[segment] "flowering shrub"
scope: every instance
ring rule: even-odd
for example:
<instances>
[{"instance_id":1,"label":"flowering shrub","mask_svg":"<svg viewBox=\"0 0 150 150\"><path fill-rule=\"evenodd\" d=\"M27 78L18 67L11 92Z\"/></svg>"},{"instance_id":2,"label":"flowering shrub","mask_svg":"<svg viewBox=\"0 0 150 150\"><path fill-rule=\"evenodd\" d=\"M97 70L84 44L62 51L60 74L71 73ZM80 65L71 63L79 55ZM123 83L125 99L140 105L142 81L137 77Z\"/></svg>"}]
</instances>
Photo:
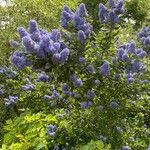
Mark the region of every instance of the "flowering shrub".
<instances>
[{"instance_id":1,"label":"flowering shrub","mask_svg":"<svg viewBox=\"0 0 150 150\"><path fill-rule=\"evenodd\" d=\"M60 119L53 121L46 121L42 127L42 133L40 134L44 139L45 148L53 149L56 144L60 148L75 149L77 146L86 144L93 140L101 140L105 143L109 143L112 149L140 149L146 148L148 144L148 138L150 133L146 117L147 110L143 110L142 105L149 105L147 98L147 94L142 90L148 81L144 81L147 70L143 60L148 54L133 41L129 41L126 43L114 40L118 34L119 24L124 11L123 1L117 1L109 0L109 8L100 3L99 8L98 15L100 23L104 23L105 29L101 28L99 32L95 33L88 17L88 13L83 2L74 13L69 7L65 6L61 16L61 21L62 29L55 29L50 32L43 29L39 28L35 20L30 20L28 30L21 27L17 30L21 40L18 42L12 40L11 45L17 49L10 58L12 63L20 73L29 75L24 82L20 86L21 90L18 96L13 95L6 97L6 105L16 105L19 113L21 113L21 109L28 109L35 113L42 111L45 117L50 113ZM9 146L17 141L16 139L11 139L11 143L6 141L3 143ZM37 145L32 144L27 137L31 149L35 149ZM21 128L21 132L27 128L27 132L31 132L27 126L25 129ZM142 144L138 144L140 138ZM12 132L7 129L7 133ZM22 144L25 142L19 140ZM135 109L133 105L137 106ZM142 100L144 94L144 100Z\"/></svg>"}]
</instances>

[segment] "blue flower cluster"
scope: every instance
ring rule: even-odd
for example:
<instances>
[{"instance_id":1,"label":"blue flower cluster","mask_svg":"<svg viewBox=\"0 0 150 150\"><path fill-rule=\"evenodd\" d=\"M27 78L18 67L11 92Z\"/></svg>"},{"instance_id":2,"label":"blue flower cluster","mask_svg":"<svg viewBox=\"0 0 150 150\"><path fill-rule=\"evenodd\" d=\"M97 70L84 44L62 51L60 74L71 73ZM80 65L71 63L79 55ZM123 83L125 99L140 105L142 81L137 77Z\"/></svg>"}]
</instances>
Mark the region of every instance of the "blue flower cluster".
<instances>
[{"instance_id":1,"label":"blue flower cluster","mask_svg":"<svg viewBox=\"0 0 150 150\"><path fill-rule=\"evenodd\" d=\"M32 55L34 55L39 59L45 59L51 57L52 62L55 64L64 64L68 59L68 57L70 53L70 51L65 44L61 39L61 35L59 31L56 29L52 30L52 32L49 32L45 30L41 29L39 29L36 21L35 20L31 20L30 19L28 33L23 27L19 27L17 30L20 36L20 38L22 45L25 50L24 53ZM21 69L27 66L27 58L21 52L17 51L15 51L11 58L12 63L19 69ZM13 47L17 47L18 45L19 44L12 40L10 43Z\"/></svg>"},{"instance_id":2,"label":"blue flower cluster","mask_svg":"<svg viewBox=\"0 0 150 150\"><path fill-rule=\"evenodd\" d=\"M105 4L104 6L101 2L99 5L99 10L98 14L99 20L101 23L106 23L110 21L110 22L114 24L114 23L118 23L119 21L119 15L123 13L124 12L123 1L124 0L118 0L116 1L112 0L107 1L109 2L110 10Z\"/></svg>"},{"instance_id":3,"label":"blue flower cluster","mask_svg":"<svg viewBox=\"0 0 150 150\"><path fill-rule=\"evenodd\" d=\"M5 99L5 105L9 106L10 105L16 104L18 100L18 97L16 96L9 96L9 97Z\"/></svg>"},{"instance_id":4,"label":"blue flower cluster","mask_svg":"<svg viewBox=\"0 0 150 150\"><path fill-rule=\"evenodd\" d=\"M51 125L47 126L47 131L48 135L50 135L53 139L56 135L57 128L56 125Z\"/></svg>"},{"instance_id":5,"label":"blue flower cluster","mask_svg":"<svg viewBox=\"0 0 150 150\"><path fill-rule=\"evenodd\" d=\"M92 107L92 102L90 101L85 101L80 103L80 107L85 109L90 107L91 105Z\"/></svg>"},{"instance_id":6,"label":"blue flower cluster","mask_svg":"<svg viewBox=\"0 0 150 150\"><path fill-rule=\"evenodd\" d=\"M35 89L35 85L31 84L26 84L28 85L23 85L22 88L24 91L31 91Z\"/></svg>"},{"instance_id":7,"label":"blue flower cluster","mask_svg":"<svg viewBox=\"0 0 150 150\"><path fill-rule=\"evenodd\" d=\"M40 82L47 82L49 80L49 76L44 72L43 72L39 74L38 77L37 81Z\"/></svg>"},{"instance_id":8,"label":"blue flower cluster","mask_svg":"<svg viewBox=\"0 0 150 150\"><path fill-rule=\"evenodd\" d=\"M101 67L100 68L100 73L105 77L109 76L110 72L110 69L109 62L105 61Z\"/></svg>"},{"instance_id":9,"label":"blue flower cluster","mask_svg":"<svg viewBox=\"0 0 150 150\"><path fill-rule=\"evenodd\" d=\"M61 16L61 24L63 28L67 28L69 22L72 22L73 25L77 31L78 32L77 36L78 42L79 40L82 44L86 42L85 41L90 35L93 29L92 25L89 23L87 23L85 17L88 16L87 11L85 5L86 4L81 3L77 9L76 12L72 12L67 6L65 6Z\"/></svg>"},{"instance_id":10,"label":"blue flower cluster","mask_svg":"<svg viewBox=\"0 0 150 150\"><path fill-rule=\"evenodd\" d=\"M28 63L27 59L21 52L17 51L15 51L11 57L10 59L12 63L16 66L17 69L22 69L28 65Z\"/></svg>"},{"instance_id":11,"label":"blue flower cluster","mask_svg":"<svg viewBox=\"0 0 150 150\"><path fill-rule=\"evenodd\" d=\"M127 83L131 84L130 83L134 82L134 75L143 70L144 68L144 67L143 63L139 60L142 59L148 54L141 48L136 48L136 46L134 42L129 42L131 43L124 44L120 46L116 54L116 62L114 63L117 63L117 60L125 63L125 70L127 82ZM116 80L119 80L120 76L119 74L116 74L115 77Z\"/></svg>"},{"instance_id":12,"label":"blue flower cluster","mask_svg":"<svg viewBox=\"0 0 150 150\"><path fill-rule=\"evenodd\" d=\"M138 35L142 42L144 46L149 47L150 45L150 27L143 27L139 33Z\"/></svg>"}]
</instances>

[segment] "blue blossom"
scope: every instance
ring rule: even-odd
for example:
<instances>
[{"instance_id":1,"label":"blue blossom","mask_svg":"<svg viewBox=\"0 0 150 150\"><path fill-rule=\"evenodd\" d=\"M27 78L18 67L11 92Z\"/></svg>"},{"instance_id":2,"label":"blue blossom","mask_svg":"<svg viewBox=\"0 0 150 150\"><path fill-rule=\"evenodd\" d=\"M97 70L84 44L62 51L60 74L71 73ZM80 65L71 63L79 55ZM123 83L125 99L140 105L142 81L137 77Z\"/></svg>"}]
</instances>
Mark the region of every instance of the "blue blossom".
<instances>
[{"instance_id":1,"label":"blue blossom","mask_svg":"<svg viewBox=\"0 0 150 150\"><path fill-rule=\"evenodd\" d=\"M70 50L67 48L63 49L60 53L60 62L62 63L66 63L64 62L68 60L69 53L70 55Z\"/></svg>"},{"instance_id":2,"label":"blue blossom","mask_svg":"<svg viewBox=\"0 0 150 150\"><path fill-rule=\"evenodd\" d=\"M132 77L128 78L127 79L127 83L130 84L134 82L136 80Z\"/></svg>"},{"instance_id":3,"label":"blue blossom","mask_svg":"<svg viewBox=\"0 0 150 150\"><path fill-rule=\"evenodd\" d=\"M133 42L129 44L127 50L128 53L132 53L135 54L136 52L136 46L134 42Z\"/></svg>"},{"instance_id":4,"label":"blue blossom","mask_svg":"<svg viewBox=\"0 0 150 150\"><path fill-rule=\"evenodd\" d=\"M128 146L124 146L123 145L122 150L130 150L132 149Z\"/></svg>"},{"instance_id":5,"label":"blue blossom","mask_svg":"<svg viewBox=\"0 0 150 150\"><path fill-rule=\"evenodd\" d=\"M86 59L84 57L80 57L79 60L79 62L84 64L85 62L86 64Z\"/></svg>"},{"instance_id":6,"label":"blue blossom","mask_svg":"<svg viewBox=\"0 0 150 150\"><path fill-rule=\"evenodd\" d=\"M77 78L76 74L72 74L70 77L70 81L74 82L78 79Z\"/></svg>"},{"instance_id":7,"label":"blue blossom","mask_svg":"<svg viewBox=\"0 0 150 150\"><path fill-rule=\"evenodd\" d=\"M148 54L144 51L141 52L136 55L140 58L143 58Z\"/></svg>"},{"instance_id":8,"label":"blue blossom","mask_svg":"<svg viewBox=\"0 0 150 150\"><path fill-rule=\"evenodd\" d=\"M11 40L10 39L9 43L12 48L16 48L20 45L19 44L17 41Z\"/></svg>"},{"instance_id":9,"label":"blue blossom","mask_svg":"<svg viewBox=\"0 0 150 150\"><path fill-rule=\"evenodd\" d=\"M60 53L57 53L53 55L52 60L54 64L56 64L60 63L60 59L61 57Z\"/></svg>"},{"instance_id":10,"label":"blue blossom","mask_svg":"<svg viewBox=\"0 0 150 150\"><path fill-rule=\"evenodd\" d=\"M94 67L92 66L94 65L88 65L87 67L87 71L91 74L93 74L95 71Z\"/></svg>"},{"instance_id":11,"label":"blue blossom","mask_svg":"<svg viewBox=\"0 0 150 150\"><path fill-rule=\"evenodd\" d=\"M53 29L50 35L50 40L51 38L54 42L58 42L60 38L60 33L58 29Z\"/></svg>"},{"instance_id":12,"label":"blue blossom","mask_svg":"<svg viewBox=\"0 0 150 150\"><path fill-rule=\"evenodd\" d=\"M53 45L53 47L57 50L55 51L59 51L61 47L61 44L59 42L55 42Z\"/></svg>"},{"instance_id":13,"label":"blue blossom","mask_svg":"<svg viewBox=\"0 0 150 150\"><path fill-rule=\"evenodd\" d=\"M111 8L115 8L115 4L114 0L108 0L108 2Z\"/></svg>"},{"instance_id":14,"label":"blue blossom","mask_svg":"<svg viewBox=\"0 0 150 150\"><path fill-rule=\"evenodd\" d=\"M117 58L120 60L122 60L122 57L124 53L125 52L123 48L119 48L119 50L117 52Z\"/></svg>"},{"instance_id":15,"label":"blue blossom","mask_svg":"<svg viewBox=\"0 0 150 150\"><path fill-rule=\"evenodd\" d=\"M37 81L42 82L47 82L49 80L49 76L45 73L42 73L38 75L38 77Z\"/></svg>"},{"instance_id":16,"label":"blue blossom","mask_svg":"<svg viewBox=\"0 0 150 150\"><path fill-rule=\"evenodd\" d=\"M144 66L142 62L136 61L132 61L131 66L131 71L134 72L138 72L143 70L144 68Z\"/></svg>"},{"instance_id":17,"label":"blue blossom","mask_svg":"<svg viewBox=\"0 0 150 150\"><path fill-rule=\"evenodd\" d=\"M78 8L76 13L77 13L78 16L82 17L86 17L88 15L87 12L86 8L84 3L82 3L78 6L80 7Z\"/></svg>"},{"instance_id":18,"label":"blue blossom","mask_svg":"<svg viewBox=\"0 0 150 150\"><path fill-rule=\"evenodd\" d=\"M109 64L106 60L100 68L101 74L105 77L107 77L110 73L110 71Z\"/></svg>"},{"instance_id":19,"label":"blue blossom","mask_svg":"<svg viewBox=\"0 0 150 150\"><path fill-rule=\"evenodd\" d=\"M34 33L30 36L32 40L36 42L40 42L42 36L41 36L40 32L36 32Z\"/></svg>"},{"instance_id":20,"label":"blue blossom","mask_svg":"<svg viewBox=\"0 0 150 150\"><path fill-rule=\"evenodd\" d=\"M119 22L119 18L118 17L114 11L110 11L108 14L108 19L113 23L115 23Z\"/></svg>"},{"instance_id":21,"label":"blue blossom","mask_svg":"<svg viewBox=\"0 0 150 150\"><path fill-rule=\"evenodd\" d=\"M126 53L125 52L122 56L122 60L126 62L130 61L129 55Z\"/></svg>"},{"instance_id":22,"label":"blue blossom","mask_svg":"<svg viewBox=\"0 0 150 150\"><path fill-rule=\"evenodd\" d=\"M118 0L115 6L115 11L118 15L119 14L124 12L123 4L124 4L123 0L119 0L119 2Z\"/></svg>"},{"instance_id":23,"label":"blue blossom","mask_svg":"<svg viewBox=\"0 0 150 150\"><path fill-rule=\"evenodd\" d=\"M80 79L76 79L74 82L74 86L77 87L77 88L82 86L83 84L82 80Z\"/></svg>"},{"instance_id":24,"label":"blue blossom","mask_svg":"<svg viewBox=\"0 0 150 150\"><path fill-rule=\"evenodd\" d=\"M117 102L113 101L111 103L110 101L109 107L112 109L116 109L120 106L119 105Z\"/></svg>"},{"instance_id":25,"label":"blue blossom","mask_svg":"<svg viewBox=\"0 0 150 150\"><path fill-rule=\"evenodd\" d=\"M81 26L84 25L85 21L85 19L80 17L77 15L75 15L73 20L73 24L76 29L77 29Z\"/></svg>"},{"instance_id":26,"label":"blue blossom","mask_svg":"<svg viewBox=\"0 0 150 150\"><path fill-rule=\"evenodd\" d=\"M85 33L81 30L79 30L78 33L78 38L77 36L78 41L80 41L83 45L85 43L86 37Z\"/></svg>"},{"instance_id":27,"label":"blue blossom","mask_svg":"<svg viewBox=\"0 0 150 150\"><path fill-rule=\"evenodd\" d=\"M30 20L29 23L29 33L31 33L31 34L38 31L38 26L36 21L34 20Z\"/></svg>"},{"instance_id":28,"label":"blue blossom","mask_svg":"<svg viewBox=\"0 0 150 150\"><path fill-rule=\"evenodd\" d=\"M9 97L5 99L5 105L10 106L8 105L13 105L13 104L17 103L18 99L18 97L16 96L9 96Z\"/></svg>"},{"instance_id":29,"label":"blue blossom","mask_svg":"<svg viewBox=\"0 0 150 150\"><path fill-rule=\"evenodd\" d=\"M82 102L80 103L80 107L85 109L90 107L91 105L92 107L92 102L90 101L84 101L86 102Z\"/></svg>"},{"instance_id":30,"label":"blue blossom","mask_svg":"<svg viewBox=\"0 0 150 150\"><path fill-rule=\"evenodd\" d=\"M88 90L87 93L87 95L86 95L88 99L94 99L95 95L96 96L94 91L92 90Z\"/></svg>"},{"instance_id":31,"label":"blue blossom","mask_svg":"<svg viewBox=\"0 0 150 150\"><path fill-rule=\"evenodd\" d=\"M103 23L107 21L107 14L108 12L107 7L100 3L99 5L99 9L98 16L101 23Z\"/></svg>"},{"instance_id":32,"label":"blue blossom","mask_svg":"<svg viewBox=\"0 0 150 150\"><path fill-rule=\"evenodd\" d=\"M23 56L23 54L18 51L15 51L11 57L10 59L13 64L14 64L17 69L22 69L26 67L27 65L27 60L25 56Z\"/></svg>"},{"instance_id":33,"label":"blue blossom","mask_svg":"<svg viewBox=\"0 0 150 150\"><path fill-rule=\"evenodd\" d=\"M44 95L44 99L47 100L52 100L54 98L52 96L48 95Z\"/></svg>"},{"instance_id":34,"label":"blue blossom","mask_svg":"<svg viewBox=\"0 0 150 150\"><path fill-rule=\"evenodd\" d=\"M32 40L30 36L26 36L22 38L23 45L25 46L26 50L29 54L31 54L35 53L35 44L33 40Z\"/></svg>"},{"instance_id":35,"label":"blue blossom","mask_svg":"<svg viewBox=\"0 0 150 150\"><path fill-rule=\"evenodd\" d=\"M19 27L17 30L19 34L21 39L24 37L29 35L27 31L22 27Z\"/></svg>"},{"instance_id":36,"label":"blue blossom","mask_svg":"<svg viewBox=\"0 0 150 150\"><path fill-rule=\"evenodd\" d=\"M35 85L31 84L27 84L29 85L23 85L22 88L24 91L32 91L35 87Z\"/></svg>"},{"instance_id":37,"label":"blue blossom","mask_svg":"<svg viewBox=\"0 0 150 150\"><path fill-rule=\"evenodd\" d=\"M55 98L59 97L59 95L57 91L58 90L54 90L52 94L52 97Z\"/></svg>"},{"instance_id":38,"label":"blue blossom","mask_svg":"<svg viewBox=\"0 0 150 150\"><path fill-rule=\"evenodd\" d=\"M48 135L50 135L53 139L56 135L57 128L56 125L48 125L47 127L47 131Z\"/></svg>"}]
</instances>

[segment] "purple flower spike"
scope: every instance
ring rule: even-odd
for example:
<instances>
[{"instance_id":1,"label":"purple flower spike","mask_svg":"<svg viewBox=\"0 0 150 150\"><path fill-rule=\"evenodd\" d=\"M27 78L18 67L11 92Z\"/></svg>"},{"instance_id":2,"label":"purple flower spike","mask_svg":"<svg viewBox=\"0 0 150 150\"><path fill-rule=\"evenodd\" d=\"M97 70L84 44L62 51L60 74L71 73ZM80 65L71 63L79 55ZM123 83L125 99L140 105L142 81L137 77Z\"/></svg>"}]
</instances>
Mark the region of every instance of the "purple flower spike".
<instances>
[{"instance_id":1,"label":"purple flower spike","mask_svg":"<svg viewBox=\"0 0 150 150\"><path fill-rule=\"evenodd\" d=\"M78 16L83 17L84 17L88 16L86 8L84 3L81 3L78 9L77 8L77 12L76 12Z\"/></svg>"},{"instance_id":2,"label":"purple flower spike","mask_svg":"<svg viewBox=\"0 0 150 150\"><path fill-rule=\"evenodd\" d=\"M90 99L94 99L95 95L94 91L90 90L88 90L87 94L87 98Z\"/></svg>"},{"instance_id":3,"label":"purple flower spike","mask_svg":"<svg viewBox=\"0 0 150 150\"><path fill-rule=\"evenodd\" d=\"M116 109L120 106L119 105L117 102L113 101L112 101L109 106L111 109Z\"/></svg>"},{"instance_id":4,"label":"purple flower spike","mask_svg":"<svg viewBox=\"0 0 150 150\"><path fill-rule=\"evenodd\" d=\"M78 41L80 41L83 45L85 43L86 37L85 33L81 30L79 30L78 33L78 38L77 36Z\"/></svg>"},{"instance_id":5,"label":"purple flower spike","mask_svg":"<svg viewBox=\"0 0 150 150\"><path fill-rule=\"evenodd\" d=\"M105 77L109 76L110 72L109 64L106 60L104 63L100 68L101 74Z\"/></svg>"},{"instance_id":6,"label":"purple flower spike","mask_svg":"<svg viewBox=\"0 0 150 150\"><path fill-rule=\"evenodd\" d=\"M22 27L19 27L17 30L19 34L21 39L24 37L29 35L27 31Z\"/></svg>"},{"instance_id":7,"label":"purple flower spike","mask_svg":"<svg viewBox=\"0 0 150 150\"><path fill-rule=\"evenodd\" d=\"M29 31L31 34L38 31L38 26L36 21L34 20L30 20L29 25Z\"/></svg>"},{"instance_id":8,"label":"purple flower spike","mask_svg":"<svg viewBox=\"0 0 150 150\"><path fill-rule=\"evenodd\" d=\"M77 88L82 86L83 84L82 80L81 79L76 79L78 80L75 80L74 85L76 88L77 86Z\"/></svg>"},{"instance_id":9,"label":"purple flower spike","mask_svg":"<svg viewBox=\"0 0 150 150\"><path fill-rule=\"evenodd\" d=\"M93 74L95 71L94 67L92 66L94 65L88 65L87 67L87 71L91 74Z\"/></svg>"}]
</instances>

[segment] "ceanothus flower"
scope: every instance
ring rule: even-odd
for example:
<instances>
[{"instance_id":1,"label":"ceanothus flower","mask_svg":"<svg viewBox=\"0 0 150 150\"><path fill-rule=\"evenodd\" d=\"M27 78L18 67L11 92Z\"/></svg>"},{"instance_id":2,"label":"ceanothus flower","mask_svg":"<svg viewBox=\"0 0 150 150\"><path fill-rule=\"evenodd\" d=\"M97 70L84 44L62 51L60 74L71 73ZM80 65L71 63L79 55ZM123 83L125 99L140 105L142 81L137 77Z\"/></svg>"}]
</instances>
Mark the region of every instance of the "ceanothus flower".
<instances>
[{"instance_id":1,"label":"ceanothus flower","mask_svg":"<svg viewBox=\"0 0 150 150\"><path fill-rule=\"evenodd\" d=\"M48 125L47 127L47 131L48 135L50 135L53 139L56 135L57 128L56 125Z\"/></svg>"},{"instance_id":2,"label":"ceanothus flower","mask_svg":"<svg viewBox=\"0 0 150 150\"><path fill-rule=\"evenodd\" d=\"M76 79L74 82L74 86L77 87L77 88L82 86L83 84L82 80L80 79Z\"/></svg>"},{"instance_id":3,"label":"ceanothus flower","mask_svg":"<svg viewBox=\"0 0 150 150\"><path fill-rule=\"evenodd\" d=\"M44 95L44 99L47 100L52 100L54 98L52 96L48 95Z\"/></svg>"},{"instance_id":4,"label":"ceanothus flower","mask_svg":"<svg viewBox=\"0 0 150 150\"><path fill-rule=\"evenodd\" d=\"M31 84L27 84L29 85L23 85L22 88L24 91L32 91L35 87L35 85Z\"/></svg>"},{"instance_id":5,"label":"ceanothus flower","mask_svg":"<svg viewBox=\"0 0 150 150\"><path fill-rule=\"evenodd\" d=\"M103 23L107 21L107 15L108 11L107 7L100 3L99 5L99 9L98 16L101 23Z\"/></svg>"},{"instance_id":6,"label":"ceanothus flower","mask_svg":"<svg viewBox=\"0 0 150 150\"><path fill-rule=\"evenodd\" d=\"M115 23L119 22L119 18L118 17L114 11L110 11L108 14L108 19L113 23Z\"/></svg>"},{"instance_id":7,"label":"ceanothus flower","mask_svg":"<svg viewBox=\"0 0 150 150\"><path fill-rule=\"evenodd\" d=\"M49 80L49 76L45 73L44 72L40 74L39 75L37 81L40 82L47 82Z\"/></svg>"},{"instance_id":8,"label":"ceanothus flower","mask_svg":"<svg viewBox=\"0 0 150 150\"><path fill-rule=\"evenodd\" d=\"M87 71L91 74L93 74L95 71L94 67L92 66L94 65L88 65L87 67Z\"/></svg>"},{"instance_id":9,"label":"ceanothus flower","mask_svg":"<svg viewBox=\"0 0 150 150\"><path fill-rule=\"evenodd\" d=\"M78 32L78 36L77 37L78 41L79 41L83 44L84 44L86 39L86 35L85 35L84 31L80 30Z\"/></svg>"},{"instance_id":10,"label":"ceanothus flower","mask_svg":"<svg viewBox=\"0 0 150 150\"><path fill-rule=\"evenodd\" d=\"M130 84L134 82L136 80L132 77L128 78L127 79L127 83Z\"/></svg>"},{"instance_id":11,"label":"ceanothus flower","mask_svg":"<svg viewBox=\"0 0 150 150\"><path fill-rule=\"evenodd\" d=\"M22 27L19 27L17 30L19 34L21 39L24 37L29 35L27 31Z\"/></svg>"},{"instance_id":12,"label":"ceanothus flower","mask_svg":"<svg viewBox=\"0 0 150 150\"><path fill-rule=\"evenodd\" d=\"M108 2L111 8L115 8L115 4L114 0L108 0Z\"/></svg>"},{"instance_id":13,"label":"ceanothus flower","mask_svg":"<svg viewBox=\"0 0 150 150\"><path fill-rule=\"evenodd\" d=\"M25 56L23 56L23 54L18 51L15 51L11 57L10 58L11 62L14 64L17 69L22 69L26 67L27 65L27 60Z\"/></svg>"},{"instance_id":14,"label":"ceanothus flower","mask_svg":"<svg viewBox=\"0 0 150 150\"><path fill-rule=\"evenodd\" d=\"M125 51L123 48L119 48L119 50L117 52L117 58L120 60L122 60L122 57Z\"/></svg>"},{"instance_id":15,"label":"ceanothus flower","mask_svg":"<svg viewBox=\"0 0 150 150\"><path fill-rule=\"evenodd\" d=\"M17 41L11 40L10 39L9 43L12 48L16 48L20 45L19 44Z\"/></svg>"},{"instance_id":16,"label":"ceanothus flower","mask_svg":"<svg viewBox=\"0 0 150 150\"><path fill-rule=\"evenodd\" d=\"M134 42L130 42L132 43L129 43L127 50L128 53L131 53L136 54L136 46Z\"/></svg>"},{"instance_id":17,"label":"ceanothus flower","mask_svg":"<svg viewBox=\"0 0 150 150\"><path fill-rule=\"evenodd\" d=\"M86 59L84 57L80 57L79 60L80 63L85 64L86 63Z\"/></svg>"},{"instance_id":18,"label":"ceanothus flower","mask_svg":"<svg viewBox=\"0 0 150 150\"><path fill-rule=\"evenodd\" d=\"M94 91L92 90L88 90L87 93L87 95L86 95L88 99L94 99L95 95L96 96Z\"/></svg>"},{"instance_id":19,"label":"ceanothus flower","mask_svg":"<svg viewBox=\"0 0 150 150\"><path fill-rule=\"evenodd\" d=\"M113 101L111 103L110 101L109 107L112 109L116 109L120 106L119 105L117 102Z\"/></svg>"},{"instance_id":20,"label":"ceanothus flower","mask_svg":"<svg viewBox=\"0 0 150 150\"><path fill-rule=\"evenodd\" d=\"M38 26L36 21L34 20L30 20L29 23L29 33L33 34L33 33L38 31Z\"/></svg>"},{"instance_id":21,"label":"ceanothus flower","mask_svg":"<svg viewBox=\"0 0 150 150\"><path fill-rule=\"evenodd\" d=\"M60 53L57 53L53 55L52 60L54 64L56 64L60 63L60 59L61 57Z\"/></svg>"},{"instance_id":22,"label":"ceanothus flower","mask_svg":"<svg viewBox=\"0 0 150 150\"><path fill-rule=\"evenodd\" d=\"M130 150L132 149L128 146L124 146L123 145L122 150Z\"/></svg>"},{"instance_id":23,"label":"ceanothus flower","mask_svg":"<svg viewBox=\"0 0 150 150\"><path fill-rule=\"evenodd\" d=\"M35 49L35 44L33 40L32 40L30 36L24 36L22 39L23 44L25 47L26 51L30 54L32 54L36 52Z\"/></svg>"},{"instance_id":24,"label":"ceanothus flower","mask_svg":"<svg viewBox=\"0 0 150 150\"><path fill-rule=\"evenodd\" d=\"M92 107L92 102L90 101L85 101L80 103L80 107L85 109L90 107L91 105Z\"/></svg>"},{"instance_id":25,"label":"ceanothus flower","mask_svg":"<svg viewBox=\"0 0 150 150\"><path fill-rule=\"evenodd\" d=\"M75 15L73 20L73 24L76 29L77 29L81 28L79 27L85 24L85 19L80 17L77 15Z\"/></svg>"},{"instance_id":26,"label":"ceanothus flower","mask_svg":"<svg viewBox=\"0 0 150 150\"><path fill-rule=\"evenodd\" d=\"M130 61L129 55L125 52L122 56L122 60L126 62Z\"/></svg>"},{"instance_id":27,"label":"ceanothus flower","mask_svg":"<svg viewBox=\"0 0 150 150\"><path fill-rule=\"evenodd\" d=\"M40 32L34 32L34 33L30 35L32 36L30 36L32 40L36 42L40 42L42 36L41 36Z\"/></svg>"},{"instance_id":28,"label":"ceanothus flower","mask_svg":"<svg viewBox=\"0 0 150 150\"><path fill-rule=\"evenodd\" d=\"M58 29L53 29L50 35L50 39L54 41L54 42L58 42L60 38L60 33Z\"/></svg>"},{"instance_id":29,"label":"ceanothus flower","mask_svg":"<svg viewBox=\"0 0 150 150\"><path fill-rule=\"evenodd\" d=\"M16 104L18 100L18 96L9 96L9 97L5 99L5 105L9 106L10 105Z\"/></svg>"},{"instance_id":30,"label":"ceanothus flower","mask_svg":"<svg viewBox=\"0 0 150 150\"><path fill-rule=\"evenodd\" d=\"M77 78L76 74L72 74L70 77L70 81L74 82L78 79Z\"/></svg>"},{"instance_id":31,"label":"ceanothus flower","mask_svg":"<svg viewBox=\"0 0 150 150\"><path fill-rule=\"evenodd\" d=\"M76 12L77 15L81 17L85 17L88 16L86 8L84 3L81 3L79 6L79 7Z\"/></svg>"},{"instance_id":32,"label":"ceanothus flower","mask_svg":"<svg viewBox=\"0 0 150 150\"><path fill-rule=\"evenodd\" d=\"M60 62L62 63L66 63L64 62L68 60L69 53L70 55L70 50L67 48L63 49L60 53Z\"/></svg>"},{"instance_id":33,"label":"ceanothus flower","mask_svg":"<svg viewBox=\"0 0 150 150\"><path fill-rule=\"evenodd\" d=\"M109 64L106 60L100 68L100 71L103 76L105 77L109 76L110 72Z\"/></svg>"}]
</instances>

